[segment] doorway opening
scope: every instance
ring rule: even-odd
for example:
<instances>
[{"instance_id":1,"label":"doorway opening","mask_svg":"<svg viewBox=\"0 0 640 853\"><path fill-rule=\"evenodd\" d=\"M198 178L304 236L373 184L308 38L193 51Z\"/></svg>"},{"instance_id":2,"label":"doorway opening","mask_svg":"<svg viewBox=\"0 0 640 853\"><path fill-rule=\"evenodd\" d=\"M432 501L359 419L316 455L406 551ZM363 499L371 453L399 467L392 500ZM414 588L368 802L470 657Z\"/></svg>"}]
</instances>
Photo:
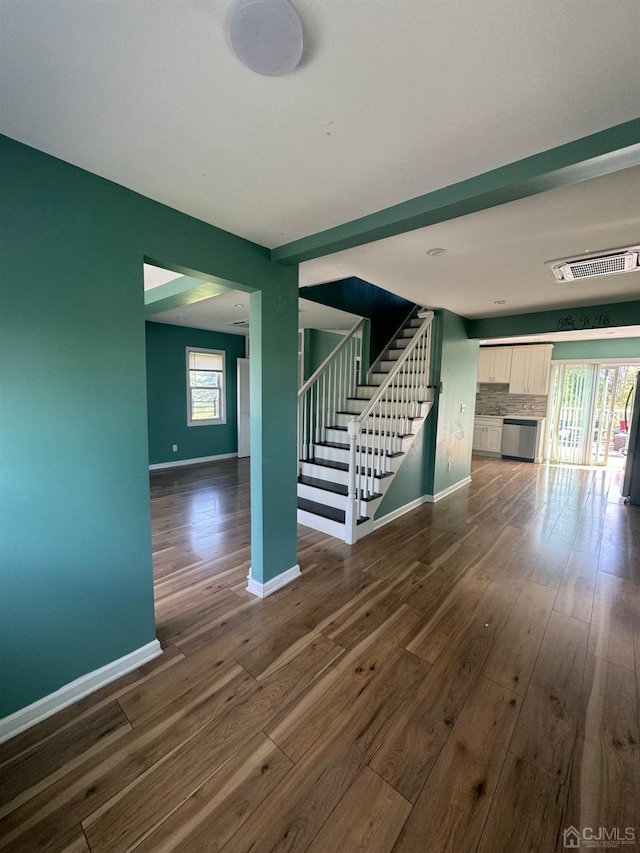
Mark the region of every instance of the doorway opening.
<instances>
[{"instance_id":1,"label":"doorway opening","mask_svg":"<svg viewBox=\"0 0 640 853\"><path fill-rule=\"evenodd\" d=\"M628 434L628 427L625 403L640 368L637 363L576 362L552 365L550 388L546 458L551 463L623 468Z\"/></svg>"}]
</instances>

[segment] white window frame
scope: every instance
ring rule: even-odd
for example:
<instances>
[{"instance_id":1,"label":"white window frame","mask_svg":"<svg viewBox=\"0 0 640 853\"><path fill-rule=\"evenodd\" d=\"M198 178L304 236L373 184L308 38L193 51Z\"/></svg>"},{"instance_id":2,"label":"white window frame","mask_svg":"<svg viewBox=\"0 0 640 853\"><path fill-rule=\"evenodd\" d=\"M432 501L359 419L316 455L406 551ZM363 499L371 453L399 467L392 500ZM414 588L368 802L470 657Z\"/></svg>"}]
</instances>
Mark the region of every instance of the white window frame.
<instances>
[{"instance_id":1,"label":"white window frame","mask_svg":"<svg viewBox=\"0 0 640 853\"><path fill-rule=\"evenodd\" d=\"M227 410L226 399L227 390L226 387L226 355L225 351L212 349L186 346L186 391L187 413L187 426L209 426L226 424L226 414ZM190 380L190 353L201 353L220 356L222 357L222 361L220 397L220 417L212 419L192 419L192 403L191 392L192 388Z\"/></svg>"}]
</instances>

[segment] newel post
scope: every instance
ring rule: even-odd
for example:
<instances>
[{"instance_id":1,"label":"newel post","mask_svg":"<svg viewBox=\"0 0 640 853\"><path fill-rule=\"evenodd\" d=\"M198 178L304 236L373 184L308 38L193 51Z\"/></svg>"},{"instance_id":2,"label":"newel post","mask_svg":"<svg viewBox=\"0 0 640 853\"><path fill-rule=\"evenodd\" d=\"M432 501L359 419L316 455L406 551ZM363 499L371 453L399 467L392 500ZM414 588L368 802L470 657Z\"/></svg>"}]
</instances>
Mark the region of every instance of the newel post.
<instances>
[{"instance_id":1,"label":"newel post","mask_svg":"<svg viewBox=\"0 0 640 853\"><path fill-rule=\"evenodd\" d=\"M349 456L348 491L345 519L345 542L353 545L356 541L356 534L357 522L359 515L356 469L357 465L356 453L357 443L360 427L355 417L348 422Z\"/></svg>"}]
</instances>

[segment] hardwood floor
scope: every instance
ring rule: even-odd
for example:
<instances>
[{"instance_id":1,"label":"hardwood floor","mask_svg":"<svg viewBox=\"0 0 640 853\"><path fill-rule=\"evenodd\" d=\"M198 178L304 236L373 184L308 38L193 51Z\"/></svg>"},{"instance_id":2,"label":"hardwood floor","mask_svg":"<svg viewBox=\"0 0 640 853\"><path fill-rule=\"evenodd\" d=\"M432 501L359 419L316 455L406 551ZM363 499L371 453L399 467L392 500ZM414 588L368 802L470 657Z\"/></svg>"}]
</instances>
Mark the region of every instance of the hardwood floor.
<instances>
[{"instance_id":1,"label":"hardwood floor","mask_svg":"<svg viewBox=\"0 0 640 853\"><path fill-rule=\"evenodd\" d=\"M0 746L0 849L10 851L128 851L287 851L385 853L561 851L568 826L640 831L639 677L640 651L640 509L620 504L614 473L474 459L472 484L437 504L421 506L351 547L307 528L299 528L300 579L262 602L245 592L250 557L248 467L244 460L154 474L151 485L157 628L165 655ZM640 850L636 842L619 849Z\"/></svg>"}]
</instances>

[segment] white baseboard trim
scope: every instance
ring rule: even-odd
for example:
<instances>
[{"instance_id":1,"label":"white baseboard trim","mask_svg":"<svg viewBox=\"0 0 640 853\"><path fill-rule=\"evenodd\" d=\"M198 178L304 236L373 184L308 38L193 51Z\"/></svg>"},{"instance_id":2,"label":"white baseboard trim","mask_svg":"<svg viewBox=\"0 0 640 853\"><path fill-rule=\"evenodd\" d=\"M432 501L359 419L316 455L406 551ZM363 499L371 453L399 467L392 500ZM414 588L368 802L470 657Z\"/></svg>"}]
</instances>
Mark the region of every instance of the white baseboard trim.
<instances>
[{"instance_id":1,"label":"white baseboard trim","mask_svg":"<svg viewBox=\"0 0 640 853\"><path fill-rule=\"evenodd\" d=\"M408 503L377 519L374 520L373 529L375 530L389 523L429 501L431 496L427 495L424 495Z\"/></svg>"},{"instance_id":2,"label":"white baseboard trim","mask_svg":"<svg viewBox=\"0 0 640 853\"><path fill-rule=\"evenodd\" d=\"M301 575L300 566L297 564L263 584L253 579L249 572L248 579L247 591L261 598L264 598L280 589Z\"/></svg>"},{"instance_id":3,"label":"white baseboard trim","mask_svg":"<svg viewBox=\"0 0 640 853\"><path fill-rule=\"evenodd\" d=\"M179 467L187 467L212 461L235 458L239 455L236 451L232 453L222 454L179 460L169 462L149 464L149 470L151 471L167 469Z\"/></svg>"},{"instance_id":4,"label":"white baseboard trim","mask_svg":"<svg viewBox=\"0 0 640 853\"><path fill-rule=\"evenodd\" d=\"M443 490L432 496L432 495L427 496L429 502L435 503L462 488L472 482L471 475Z\"/></svg>"},{"instance_id":5,"label":"white baseboard trim","mask_svg":"<svg viewBox=\"0 0 640 853\"><path fill-rule=\"evenodd\" d=\"M428 494L422 496L404 505L374 521L373 528L375 530L387 524L426 503L436 503L461 488L472 482L470 475L462 480L439 492L434 495Z\"/></svg>"},{"instance_id":6,"label":"white baseboard trim","mask_svg":"<svg viewBox=\"0 0 640 853\"><path fill-rule=\"evenodd\" d=\"M0 744L38 723L133 670L162 654L162 649L157 639L126 655L78 678L50 694L0 720Z\"/></svg>"}]
</instances>

